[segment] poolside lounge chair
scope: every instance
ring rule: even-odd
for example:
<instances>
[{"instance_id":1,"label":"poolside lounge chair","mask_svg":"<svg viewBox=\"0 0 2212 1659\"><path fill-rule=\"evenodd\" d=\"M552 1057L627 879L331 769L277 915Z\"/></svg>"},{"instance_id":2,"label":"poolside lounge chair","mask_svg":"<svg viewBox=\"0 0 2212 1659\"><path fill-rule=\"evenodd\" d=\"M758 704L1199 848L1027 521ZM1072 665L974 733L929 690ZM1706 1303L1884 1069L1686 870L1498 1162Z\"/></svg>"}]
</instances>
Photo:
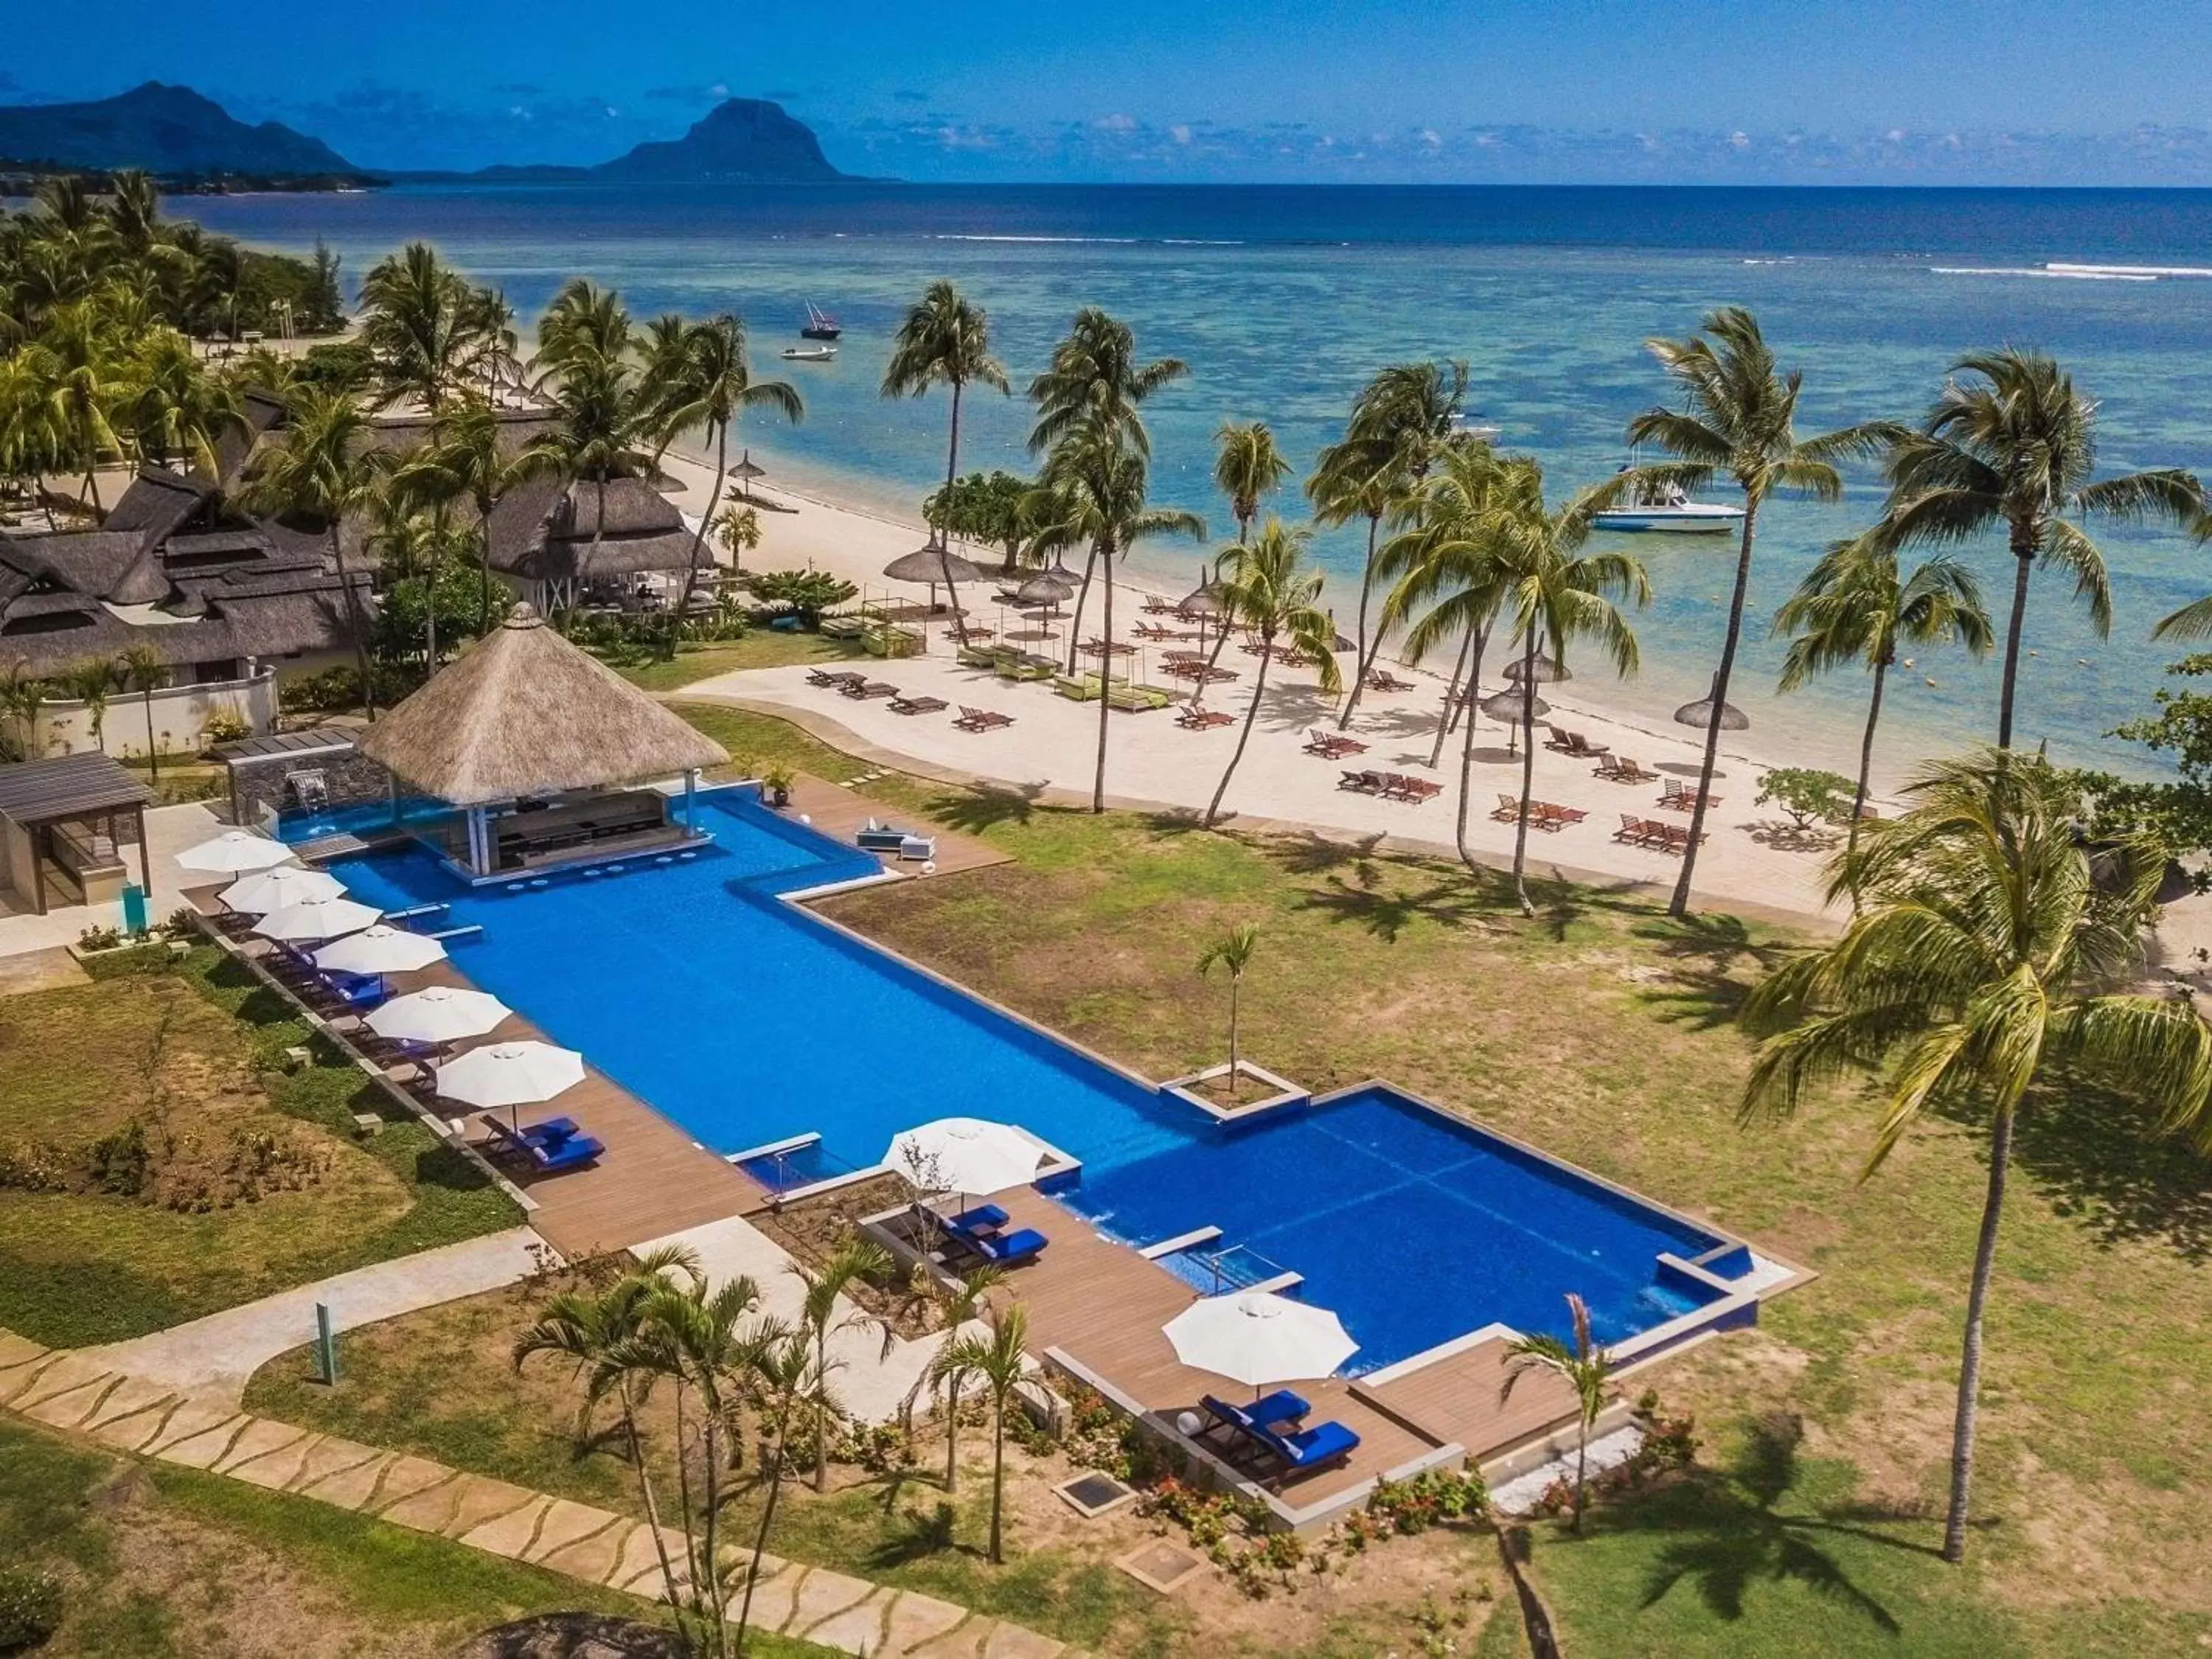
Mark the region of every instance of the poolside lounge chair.
<instances>
[{"instance_id":1,"label":"poolside lounge chair","mask_svg":"<svg viewBox=\"0 0 2212 1659\"><path fill-rule=\"evenodd\" d=\"M952 722L956 726L966 731L980 732L1010 726L1014 723L1013 717L993 711L962 705L959 716Z\"/></svg>"},{"instance_id":2,"label":"poolside lounge chair","mask_svg":"<svg viewBox=\"0 0 2212 1659\"><path fill-rule=\"evenodd\" d=\"M1291 1389L1279 1389L1249 1407L1237 1407L1210 1395L1201 1396L1199 1404L1215 1420L1200 1431L1201 1437L1224 1427L1249 1434L1260 1431L1279 1430L1302 1420L1310 1411L1308 1402Z\"/></svg>"},{"instance_id":3,"label":"poolside lounge chair","mask_svg":"<svg viewBox=\"0 0 2212 1659\"><path fill-rule=\"evenodd\" d=\"M1664 826L1638 817L1625 813L1620 815L1620 829L1614 833L1613 839L1628 844L1655 846L1663 840Z\"/></svg>"},{"instance_id":4,"label":"poolside lounge chair","mask_svg":"<svg viewBox=\"0 0 2212 1659\"><path fill-rule=\"evenodd\" d=\"M1327 1421L1310 1428L1285 1432L1260 1417L1262 1407L1273 1412L1283 1410L1293 1402L1303 1408L1304 1402L1285 1390L1243 1410L1206 1395L1200 1403L1247 1444L1285 1465L1284 1473L1307 1473L1347 1459L1361 1443L1358 1434L1337 1421Z\"/></svg>"},{"instance_id":5,"label":"poolside lounge chair","mask_svg":"<svg viewBox=\"0 0 2212 1659\"><path fill-rule=\"evenodd\" d=\"M940 1225L955 1226L981 1233L995 1233L1005 1227L1010 1218L1004 1209L994 1203L985 1203L970 1208L950 1218L939 1217Z\"/></svg>"},{"instance_id":6,"label":"poolside lounge chair","mask_svg":"<svg viewBox=\"0 0 2212 1659\"><path fill-rule=\"evenodd\" d=\"M1015 1267L1034 1260L1048 1246L1048 1239L1033 1228L1021 1228L1011 1232L960 1224L959 1218L946 1219L944 1228L949 1242L997 1267Z\"/></svg>"},{"instance_id":7,"label":"poolside lounge chair","mask_svg":"<svg viewBox=\"0 0 2212 1659\"><path fill-rule=\"evenodd\" d=\"M539 1173L556 1173L593 1163L606 1150L602 1141L580 1131L569 1119L556 1119L517 1133L488 1114L484 1118L493 1147L526 1161ZM564 1124L566 1131L553 1137L544 1133Z\"/></svg>"},{"instance_id":8,"label":"poolside lounge chair","mask_svg":"<svg viewBox=\"0 0 2212 1659\"><path fill-rule=\"evenodd\" d=\"M916 697L893 697L887 705L894 713L908 715L915 715L942 711L950 706L945 700L927 696Z\"/></svg>"}]
</instances>

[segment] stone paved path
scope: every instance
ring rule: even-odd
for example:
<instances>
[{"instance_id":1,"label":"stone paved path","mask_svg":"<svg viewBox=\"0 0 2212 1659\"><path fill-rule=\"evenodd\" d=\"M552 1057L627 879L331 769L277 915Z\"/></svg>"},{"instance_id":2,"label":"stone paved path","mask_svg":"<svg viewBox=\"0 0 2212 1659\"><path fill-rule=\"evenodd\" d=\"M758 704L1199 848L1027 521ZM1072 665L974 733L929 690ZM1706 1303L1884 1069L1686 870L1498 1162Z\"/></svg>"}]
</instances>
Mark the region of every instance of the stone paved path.
<instances>
[{"instance_id":1,"label":"stone paved path","mask_svg":"<svg viewBox=\"0 0 2212 1659\"><path fill-rule=\"evenodd\" d=\"M0 1408L52 1427L84 1434L112 1448L314 1499L605 1587L659 1600L664 1592L651 1531L642 1522L411 1456L242 1413L232 1395L198 1393L116 1368L103 1352L51 1350L0 1330ZM755 1597L755 1626L872 1659L1080 1659L1062 1643L941 1601L799 1564L765 1557ZM681 1558L681 1536L673 1536L670 1553Z\"/></svg>"}]
</instances>

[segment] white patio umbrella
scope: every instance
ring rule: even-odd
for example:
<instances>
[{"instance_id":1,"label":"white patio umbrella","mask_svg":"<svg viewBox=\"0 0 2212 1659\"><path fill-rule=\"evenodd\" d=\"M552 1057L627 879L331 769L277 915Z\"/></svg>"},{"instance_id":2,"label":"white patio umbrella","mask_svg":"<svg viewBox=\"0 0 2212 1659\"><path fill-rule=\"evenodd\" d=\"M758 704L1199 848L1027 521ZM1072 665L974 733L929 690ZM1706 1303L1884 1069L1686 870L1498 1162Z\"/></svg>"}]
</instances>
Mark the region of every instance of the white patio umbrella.
<instances>
[{"instance_id":1,"label":"white patio umbrella","mask_svg":"<svg viewBox=\"0 0 2212 1659\"><path fill-rule=\"evenodd\" d=\"M240 830L231 830L174 854L176 863L185 870L197 872L234 874L264 870L293 861L293 849L273 839Z\"/></svg>"},{"instance_id":2,"label":"white patio umbrella","mask_svg":"<svg viewBox=\"0 0 2212 1659\"><path fill-rule=\"evenodd\" d=\"M387 974L416 971L447 957L445 948L435 939L380 922L317 949L313 954L317 967L333 971L380 977Z\"/></svg>"},{"instance_id":3,"label":"white patio umbrella","mask_svg":"<svg viewBox=\"0 0 2212 1659\"><path fill-rule=\"evenodd\" d=\"M1247 1291L1200 1299L1162 1328L1182 1363L1258 1389L1274 1383L1328 1377L1358 1349L1335 1313L1273 1293Z\"/></svg>"},{"instance_id":4,"label":"white patio umbrella","mask_svg":"<svg viewBox=\"0 0 2212 1659\"><path fill-rule=\"evenodd\" d=\"M376 908L343 896L333 896L294 902L262 916L250 931L286 943L306 944L331 939L367 927L378 921L382 912Z\"/></svg>"},{"instance_id":5,"label":"white patio umbrella","mask_svg":"<svg viewBox=\"0 0 2212 1659\"><path fill-rule=\"evenodd\" d=\"M509 1017L512 1011L496 998L483 991L446 986L434 986L394 999L368 1013L364 1023L376 1034L392 1041L439 1044L487 1035Z\"/></svg>"},{"instance_id":6,"label":"white patio umbrella","mask_svg":"<svg viewBox=\"0 0 2212 1659\"><path fill-rule=\"evenodd\" d=\"M583 1080L584 1070L581 1054L534 1040L492 1043L471 1050L437 1066L437 1094L480 1108L511 1107L546 1101Z\"/></svg>"},{"instance_id":7,"label":"white patio umbrella","mask_svg":"<svg viewBox=\"0 0 2212 1659\"><path fill-rule=\"evenodd\" d=\"M934 1190L984 1196L1035 1181L1041 1156L1039 1146L1011 1125L969 1117L950 1117L923 1124L895 1135L884 1162Z\"/></svg>"},{"instance_id":8,"label":"white patio umbrella","mask_svg":"<svg viewBox=\"0 0 2212 1659\"><path fill-rule=\"evenodd\" d=\"M347 891L340 880L324 871L288 865L246 875L220 890L218 896L234 912L261 915L308 900L342 896Z\"/></svg>"}]
</instances>

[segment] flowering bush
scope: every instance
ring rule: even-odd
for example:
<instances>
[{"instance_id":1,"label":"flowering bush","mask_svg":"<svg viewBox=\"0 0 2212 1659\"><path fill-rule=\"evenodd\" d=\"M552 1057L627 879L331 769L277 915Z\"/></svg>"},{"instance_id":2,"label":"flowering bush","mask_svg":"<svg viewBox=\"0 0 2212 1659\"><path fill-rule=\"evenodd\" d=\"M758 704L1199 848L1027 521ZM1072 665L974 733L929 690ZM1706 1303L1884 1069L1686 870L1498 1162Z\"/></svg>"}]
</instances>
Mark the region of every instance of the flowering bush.
<instances>
[{"instance_id":1,"label":"flowering bush","mask_svg":"<svg viewBox=\"0 0 2212 1659\"><path fill-rule=\"evenodd\" d=\"M1365 1511L1379 1528L1409 1535L1423 1532L1436 1525L1480 1518L1488 1511L1488 1492L1480 1474L1471 1470L1461 1474L1432 1468L1403 1481L1380 1480ZM1352 1547L1364 1547L1365 1537Z\"/></svg>"},{"instance_id":2,"label":"flowering bush","mask_svg":"<svg viewBox=\"0 0 2212 1659\"><path fill-rule=\"evenodd\" d=\"M62 1621L64 1598L61 1584L52 1574L33 1568L11 1567L0 1569L0 1652L12 1652L38 1645L52 1636Z\"/></svg>"}]
</instances>

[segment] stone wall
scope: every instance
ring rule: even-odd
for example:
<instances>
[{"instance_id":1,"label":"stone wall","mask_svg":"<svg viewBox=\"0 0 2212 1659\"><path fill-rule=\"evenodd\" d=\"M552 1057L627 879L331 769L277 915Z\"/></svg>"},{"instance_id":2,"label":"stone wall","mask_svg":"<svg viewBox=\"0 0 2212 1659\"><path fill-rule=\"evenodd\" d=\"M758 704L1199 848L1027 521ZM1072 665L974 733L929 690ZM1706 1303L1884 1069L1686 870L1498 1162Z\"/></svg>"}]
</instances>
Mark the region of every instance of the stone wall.
<instances>
[{"instance_id":1,"label":"stone wall","mask_svg":"<svg viewBox=\"0 0 2212 1659\"><path fill-rule=\"evenodd\" d=\"M350 749L321 755L280 755L240 758L228 762L233 821L247 827L263 827L280 810L299 805L285 785L288 775L296 772L319 772L323 775L330 807L337 808L387 800L392 793L392 775L379 763Z\"/></svg>"}]
</instances>

